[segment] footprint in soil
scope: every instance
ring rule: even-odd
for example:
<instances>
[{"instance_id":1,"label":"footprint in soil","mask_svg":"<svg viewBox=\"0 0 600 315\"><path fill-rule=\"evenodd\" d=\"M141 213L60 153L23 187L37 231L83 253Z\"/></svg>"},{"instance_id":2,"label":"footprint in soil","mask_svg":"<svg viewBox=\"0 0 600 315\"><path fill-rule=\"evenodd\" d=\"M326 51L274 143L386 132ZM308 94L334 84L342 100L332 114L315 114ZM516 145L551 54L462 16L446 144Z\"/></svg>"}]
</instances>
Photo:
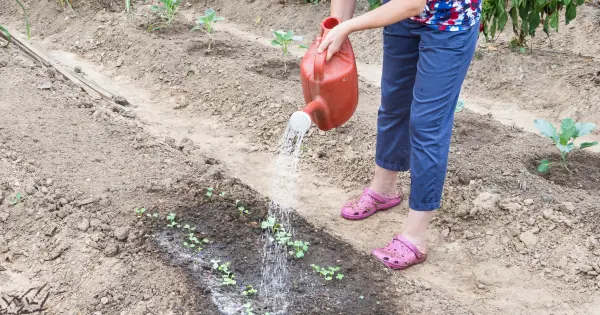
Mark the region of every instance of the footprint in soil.
<instances>
[{"instance_id":1,"label":"footprint in soil","mask_svg":"<svg viewBox=\"0 0 600 315\"><path fill-rule=\"evenodd\" d=\"M267 77L275 79L285 80L289 78L294 78L299 81L300 73L300 69L298 61L287 60L287 70L283 60L279 59L270 59L265 62L258 64L253 65L247 68L248 70Z\"/></svg>"}]
</instances>

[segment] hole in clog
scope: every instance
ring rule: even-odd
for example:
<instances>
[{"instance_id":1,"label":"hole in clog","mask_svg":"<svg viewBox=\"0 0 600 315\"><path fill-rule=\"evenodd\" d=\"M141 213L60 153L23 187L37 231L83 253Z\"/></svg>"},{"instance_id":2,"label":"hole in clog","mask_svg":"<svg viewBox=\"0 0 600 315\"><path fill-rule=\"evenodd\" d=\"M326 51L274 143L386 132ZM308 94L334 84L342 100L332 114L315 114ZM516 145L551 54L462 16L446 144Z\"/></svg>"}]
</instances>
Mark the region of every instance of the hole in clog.
<instances>
[{"instance_id":1,"label":"hole in clog","mask_svg":"<svg viewBox=\"0 0 600 315\"><path fill-rule=\"evenodd\" d=\"M383 259L386 261L390 260L389 259L389 257L384 257Z\"/></svg>"}]
</instances>

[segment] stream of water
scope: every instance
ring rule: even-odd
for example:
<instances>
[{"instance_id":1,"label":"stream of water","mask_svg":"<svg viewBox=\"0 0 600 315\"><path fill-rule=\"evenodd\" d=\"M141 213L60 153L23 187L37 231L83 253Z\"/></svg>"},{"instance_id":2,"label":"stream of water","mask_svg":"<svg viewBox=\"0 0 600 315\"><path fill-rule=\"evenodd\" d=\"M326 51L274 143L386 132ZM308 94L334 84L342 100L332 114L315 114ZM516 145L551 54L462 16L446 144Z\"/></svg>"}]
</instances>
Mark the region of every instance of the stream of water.
<instances>
[{"instance_id":1,"label":"stream of water","mask_svg":"<svg viewBox=\"0 0 600 315\"><path fill-rule=\"evenodd\" d=\"M271 314L285 314L289 303L289 294L291 282L288 271L288 250L265 232L263 257L262 280L260 293L268 307L272 310ZM272 200L295 200L297 168L302 147L302 142L306 132L294 130L289 123L278 145L278 156L274 167L276 176L271 185L269 192ZM278 206L271 200L268 211L268 218L274 218L280 229L287 231L293 235L294 231L290 221L290 209Z\"/></svg>"}]
</instances>

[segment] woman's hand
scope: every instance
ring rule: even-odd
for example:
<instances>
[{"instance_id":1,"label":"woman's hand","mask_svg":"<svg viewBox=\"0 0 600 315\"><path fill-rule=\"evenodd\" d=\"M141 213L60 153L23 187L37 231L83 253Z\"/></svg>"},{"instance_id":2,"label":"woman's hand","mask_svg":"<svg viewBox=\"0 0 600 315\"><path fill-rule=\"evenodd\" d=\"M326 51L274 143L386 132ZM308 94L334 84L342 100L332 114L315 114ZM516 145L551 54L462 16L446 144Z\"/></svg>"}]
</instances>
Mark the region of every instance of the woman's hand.
<instances>
[{"instance_id":1,"label":"woman's hand","mask_svg":"<svg viewBox=\"0 0 600 315\"><path fill-rule=\"evenodd\" d=\"M318 54L322 53L327 50L326 60L329 61L333 55L340 50L342 44L350 34L352 31L347 22L344 22L331 29L321 41L320 45L318 47Z\"/></svg>"}]
</instances>

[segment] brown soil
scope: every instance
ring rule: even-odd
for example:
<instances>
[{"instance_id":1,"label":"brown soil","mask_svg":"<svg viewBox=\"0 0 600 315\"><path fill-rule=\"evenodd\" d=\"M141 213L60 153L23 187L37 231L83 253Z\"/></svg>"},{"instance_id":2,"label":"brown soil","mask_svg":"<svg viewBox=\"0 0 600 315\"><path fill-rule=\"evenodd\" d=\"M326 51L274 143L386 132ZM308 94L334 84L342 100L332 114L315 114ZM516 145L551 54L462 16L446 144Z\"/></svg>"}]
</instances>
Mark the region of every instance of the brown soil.
<instances>
[{"instance_id":1,"label":"brown soil","mask_svg":"<svg viewBox=\"0 0 600 315\"><path fill-rule=\"evenodd\" d=\"M274 178L274 149L291 113L303 105L296 58L289 56L288 71L284 75L280 52L269 44L269 29L292 29L310 39L316 34L318 22L327 14L327 6L290 2L232 0L210 2L227 21L217 23L213 49L207 53L207 36L188 31L197 12L203 12L208 4L196 1L182 7L174 28L150 34L143 28L145 5L136 2L134 15L102 10L93 2L75 3L76 18L56 10L53 3L29 3L35 44L68 67L81 66L85 76L131 101L134 115L112 112L112 105L92 98L11 48L0 55L1 107L8 115L0 124L2 149L0 177L4 183L0 226L5 232L0 240L0 277L10 284L0 292L19 292L49 282L52 294L48 301L54 313L137 314L179 312L219 313L213 303L218 293L206 289L213 272L194 268L194 260L182 259L179 234L136 218L132 209L142 206L158 210L162 217L172 211L199 228L211 242L205 253L231 262L241 281L259 282L262 236L255 226L264 217L265 203L259 194L267 195ZM597 24L598 7L590 4L583 6L576 23L553 37L554 51L541 39L535 39L540 49L524 56L510 51L503 36L493 45L482 43L465 85L466 110L457 115L443 208L432 225L428 263L402 272L384 272L367 254L373 248L384 244L401 229L407 205L357 223L339 219L339 207L371 180L379 90L374 73L361 72L361 99L356 115L344 126L328 133L312 129L305 140L295 201L270 195L278 204L295 209L294 225L299 236L314 243L306 260L289 262L293 277L298 279L290 314L435 314L597 314L600 307L598 265L600 253L597 153L583 153L572 156L578 178L552 172L547 179L532 170L534 161L555 154L546 140L517 127L501 125L492 115L479 115L467 110L477 104L495 111L511 105L514 121L527 117L521 109L552 120L568 112L578 119L597 122L598 90L594 89L597 59L577 55L595 56L600 51L592 25ZM377 65L381 55L379 31L353 35L352 40L361 64ZM307 265L311 263L342 265L348 281L323 285ZM13 29L21 29L17 5L2 3L0 16ZM232 193L227 201L206 201L204 189L211 185ZM232 204L233 199L245 199L253 210L250 216L240 219ZM14 208L7 205L17 192L27 190L34 193ZM114 239L116 228L130 227L130 236L125 242ZM195 146L170 146L189 137ZM38 90L38 85L51 80L51 90ZM409 175L401 174L401 187L408 187ZM77 206L88 198L95 200L91 205ZM79 229L87 219L91 227ZM111 257L117 244L119 255ZM252 303L260 308L260 297Z\"/></svg>"},{"instance_id":2,"label":"brown soil","mask_svg":"<svg viewBox=\"0 0 600 315\"><path fill-rule=\"evenodd\" d=\"M586 190L592 195L596 195L600 194L600 158L596 155L585 152L578 152L569 156L567 164L568 170L563 167L562 159L559 154L544 152L544 156L540 154L536 159L533 159L530 163L529 171L544 178L549 181L562 186L575 187ZM537 169L542 159L548 159L552 165L546 174L539 173Z\"/></svg>"}]
</instances>

